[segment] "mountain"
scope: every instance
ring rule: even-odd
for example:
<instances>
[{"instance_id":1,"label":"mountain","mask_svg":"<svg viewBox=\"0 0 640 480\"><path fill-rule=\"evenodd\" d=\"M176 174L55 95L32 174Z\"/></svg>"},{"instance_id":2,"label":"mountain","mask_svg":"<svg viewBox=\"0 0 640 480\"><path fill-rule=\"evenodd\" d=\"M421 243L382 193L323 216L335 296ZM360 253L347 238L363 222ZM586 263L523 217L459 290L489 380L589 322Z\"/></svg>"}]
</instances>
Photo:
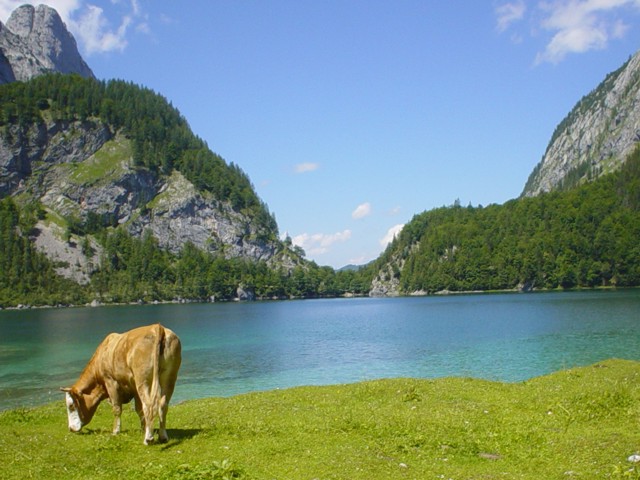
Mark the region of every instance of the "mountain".
<instances>
[{"instance_id":1,"label":"mountain","mask_svg":"<svg viewBox=\"0 0 640 480\"><path fill-rule=\"evenodd\" d=\"M71 75L45 75L26 82L16 82L0 87L0 197L12 196L22 205L37 204L45 213L35 226L32 239L41 251L60 264L58 272L81 283L88 282L92 269L97 267L82 250L83 237L87 237L93 249L100 251L101 247L92 234L116 226L137 239L150 232L161 249L177 254L188 244L226 258L243 258L267 262L283 249L279 240L275 219L257 196L247 176L236 166L227 164L190 131L185 119L162 97L149 90L121 81L100 82Z\"/></svg>"},{"instance_id":2,"label":"mountain","mask_svg":"<svg viewBox=\"0 0 640 480\"><path fill-rule=\"evenodd\" d=\"M356 272L365 266L361 265L349 264L342 267L337 270L338 272L351 271Z\"/></svg>"},{"instance_id":3,"label":"mountain","mask_svg":"<svg viewBox=\"0 0 640 480\"><path fill-rule=\"evenodd\" d=\"M120 80L98 81L79 54L76 43L55 11L47 6L17 8L5 26L0 23L0 308L25 304L44 305L115 302L310 297L366 293L366 283L305 260L302 250L279 238L276 220L256 193L247 175L236 165L224 161L190 130L188 123L164 97L144 87Z\"/></svg>"},{"instance_id":4,"label":"mountain","mask_svg":"<svg viewBox=\"0 0 640 480\"><path fill-rule=\"evenodd\" d=\"M0 88L0 197L12 196L41 204L48 216L37 224L32 238L39 249L63 266L58 268L59 273L82 283L88 282L92 266L77 242L69 242L69 233L84 233L97 227L120 226L134 237L141 238L148 230L157 240L159 247L177 255L186 243L208 252L220 252L227 258L238 257L269 261L279 248L276 222L256 194L249 180L238 167L228 164L191 133L186 121L164 98L146 89L124 82L98 82L79 53L74 39L55 10L47 6L24 5L13 12L6 25L0 25L0 80L10 84ZM76 74L80 77L52 75L57 74Z\"/></svg>"},{"instance_id":5,"label":"mountain","mask_svg":"<svg viewBox=\"0 0 640 480\"><path fill-rule=\"evenodd\" d=\"M640 246L637 240L640 236L640 149L636 149L617 171L568 190L512 200L503 204L484 207L443 207L418 214L408 223L371 268L373 278L370 295L383 296L501 290L524 291L640 285Z\"/></svg>"},{"instance_id":6,"label":"mountain","mask_svg":"<svg viewBox=\"0 0 640 480\"><path fill-rule=\"evenodd\" d=\"M94 74L79 54L75 40L69 32L56 11L45 5L34 7L30 5L24 5L14 10L5 26L0 23L0 84L16 81L24 81L48 72L69 73L75 73L84 77L93 78Z\"/></svg>"},{"instance_id":7,"label":"mountain","mask_svg":"<svg viewBox=\"0 0 640 480\"><path fill-rule=\"evenodd\" d=\"M556 129L542 160L531 174L521 197L501 205L474 208L457 205L427 211L414 216L378 259L362 271L371 278L370 296L387 296L468 291L549 289L609 286L636 286L640 284L640 248L636 239L640 237L640 80L640 51L604 80L596 89L581 99Z\"/></svg>"},{"instance_id":8,"label":"mountain","mask_svg":"<svg viewBox=\"0 0 640 480\"><path fill-rule=\"evenodd\" d=\"M578 184L597 178L601 175L619 169L621 165L640 139L640 51L617 70L609 74L599 86L582 98L555 129L542 160L531 173L523 191L523 196L534 196L544 192L570 188Z\"/></svg>"}]
</instances>

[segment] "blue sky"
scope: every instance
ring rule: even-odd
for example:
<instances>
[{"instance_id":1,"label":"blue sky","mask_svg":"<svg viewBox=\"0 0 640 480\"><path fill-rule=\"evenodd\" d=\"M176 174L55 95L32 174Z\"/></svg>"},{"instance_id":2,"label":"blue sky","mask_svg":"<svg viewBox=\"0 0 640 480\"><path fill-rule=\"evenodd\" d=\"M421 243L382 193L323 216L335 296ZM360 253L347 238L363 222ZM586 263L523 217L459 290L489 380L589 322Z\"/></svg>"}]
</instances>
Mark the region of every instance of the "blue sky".
<instances>
[{"instance_id":1,"label":"blue sky","mask_svg":"<svg viewBox=\"0 0 640 480\"><path fill-rule=\"evenodd\" d=\"M319 265L340 266L365 263L379 256L391 235L417 213L459 201L464 205L498 204L519 196L531 170L540 160L554 129L574 105L640 48L640 0L452 0L360 0L208 0L183 2L152 0L50 0L75 36L84 57L99 79L120 78L151 88L166 97L187 119L195 133L223 158L240 166L249 176L258 193L275 215L282 235L286 233ZM0 18L5 22L11 10L25 1L0 0Z\"/></svg>"}]
</instances>

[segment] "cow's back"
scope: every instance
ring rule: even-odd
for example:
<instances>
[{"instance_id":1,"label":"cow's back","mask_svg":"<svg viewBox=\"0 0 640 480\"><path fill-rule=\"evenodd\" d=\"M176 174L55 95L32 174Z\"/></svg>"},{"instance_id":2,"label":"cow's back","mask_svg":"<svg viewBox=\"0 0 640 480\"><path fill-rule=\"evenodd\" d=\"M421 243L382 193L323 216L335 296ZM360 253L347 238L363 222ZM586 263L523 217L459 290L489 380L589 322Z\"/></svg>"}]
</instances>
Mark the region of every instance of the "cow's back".
<instances>
[{"instance_id":1,"label":"cow's back","mask_svg":"<svg viewBox=\"0 0 640 480\"><path fill-rule=\"evenodd\" d=\"M121 393L126 401L133 397L137 389L143 384L152 385L154 373L159 374L161 387L165 386L165 380L175 382L181 362L181 342L175 333L159 324L136 328L121 334L114 333L107 336L100 347L99 369L106 380L110 379L117 382ZM159 365L154 365L157 360Z\"/></svg>"}]
</instances>

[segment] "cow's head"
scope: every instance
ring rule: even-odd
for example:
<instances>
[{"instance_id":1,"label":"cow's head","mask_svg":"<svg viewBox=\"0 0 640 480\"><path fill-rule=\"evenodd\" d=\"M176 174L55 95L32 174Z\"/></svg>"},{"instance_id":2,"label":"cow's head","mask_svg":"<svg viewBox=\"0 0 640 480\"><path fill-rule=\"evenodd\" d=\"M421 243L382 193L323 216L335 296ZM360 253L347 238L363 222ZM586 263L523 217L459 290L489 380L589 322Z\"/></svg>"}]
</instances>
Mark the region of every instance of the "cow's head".
<instances>
[{"instance_id":1,"label":"cow's head","mask_svg":"<svg viewBox=\"0 0 640 480\"><path fill-rule=\"evenodd\" d=\"M83 412L80 403L79 394L71 388L60 388L65 394L65 399L68 418L68 422L69 430L73 432L79 432L85 423L83 420Z\"/></svg>"}]
</instances>

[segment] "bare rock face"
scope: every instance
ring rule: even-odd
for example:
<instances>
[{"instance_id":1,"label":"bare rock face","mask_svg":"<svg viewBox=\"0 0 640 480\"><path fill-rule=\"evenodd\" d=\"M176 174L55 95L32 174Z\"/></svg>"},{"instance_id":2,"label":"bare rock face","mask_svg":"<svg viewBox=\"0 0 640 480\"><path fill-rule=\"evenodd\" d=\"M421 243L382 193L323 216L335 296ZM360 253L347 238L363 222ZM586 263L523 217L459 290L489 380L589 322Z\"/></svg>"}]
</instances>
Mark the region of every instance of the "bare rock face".
<instances>
[{"instance_id":1,"label":"bare rock face","mask_svg":"<svg viewBox=\"0 0 640 480\"><path fill-rule=\"evenodd\" d=\"M65 73L75 73L88 78L94 78L94 74L82 58L78 50L75 40L55 10L45 5L34 7L30 5L23 5L13 12L6 25L0 24L0 84L15 81L24 81L39 75L52 72Z\"/></svg>"},{"instance_id":2,"label":"bare rock face","mask_svg":"<svg viewBox=\"0 0 640 480\"><path fill-rule=\"evenodd\" d=\"M187 242L200 249L219 254L227 258L243 257L255 260L271 260L278 249L277 242L267 239L250 216L234 210L229 203L217 200L207 193L199 191L177 170L167 176L134 165L130 140L121 134L114 134L107 125L95 120L66 122L61 121L33 124L26 131L12 125L0 137L0 197L23 194L38 201L54 216L85 222L91 216L125 228L131 235L141 237L147 232L152 233L161 248L178 253ZM81 239L68 237L68 233L51 223L39 222L34 240L38 248L62 266L57 268L59 274L85 284L100 254L90 258L84 256ZM99 247L93 241L92 249L99 252Z\"/></svg>"},{"instance_id":3,"label":"bare rock face","mask_svg":"<svg viewBox=\"0 0 640 480\"><path fill-rule=\"evenodd\" d=\"M269 260L276 252L276 245L272 242L260 241L260 234L251 218L232 209L228 203L220 202L201 192L179 172L174 171L171 176L158 182L156 193L140 212L129 220L126 226L132 235L141 236L148 230L157 238L160 246L177 254L187 242L203 250L223 253L225 257L245 257L257 260Z\"/></svg>"},{"instance_id":4,"label":"bare rock face","mask_svg":"<svg viewBox=\"0 0 640 480\"><path fill-rule=\"evenodd\" d=\"M370 297L395 297L400 295L400 284L399 277L395 275L393 265L396 264L400 265L400 270L404 264L404 261L397 256L395 256L390 263L383 266L372 281L371 288L369 294Z\"/></svg>"},{"instance_id":5,"label":"bare rock face","mask_svg":"<svg viewBox=\"0 0 640 480\"><path fill-rule=\"evenodd\" d=\"M640 52L637 52L629 61L616 71L611 73L597 88L581 99L567 116L558 126L541 161L531 174L523 192L523 196L532 196L564 187L568 188L601 175L618 169L640 140Z\"/></svg>"},{"instance_id":6,"label":"bare rock face","mask_svg":"<svg viewBox=\"0 0 640 480\"><path fill-rule=\"evenodd\" d=\"M46 176L39 173L46 171L51 165L83 161L101 148L112 136L110 130L100 122L88 122L53 122L46 124L34 124L26 131L16 126L8 127L0 138L0 197L17 193L23 186L26 179L35 173L38 180L37 185L33 188L46 189Z\"/></svg>"}]
</instances>

